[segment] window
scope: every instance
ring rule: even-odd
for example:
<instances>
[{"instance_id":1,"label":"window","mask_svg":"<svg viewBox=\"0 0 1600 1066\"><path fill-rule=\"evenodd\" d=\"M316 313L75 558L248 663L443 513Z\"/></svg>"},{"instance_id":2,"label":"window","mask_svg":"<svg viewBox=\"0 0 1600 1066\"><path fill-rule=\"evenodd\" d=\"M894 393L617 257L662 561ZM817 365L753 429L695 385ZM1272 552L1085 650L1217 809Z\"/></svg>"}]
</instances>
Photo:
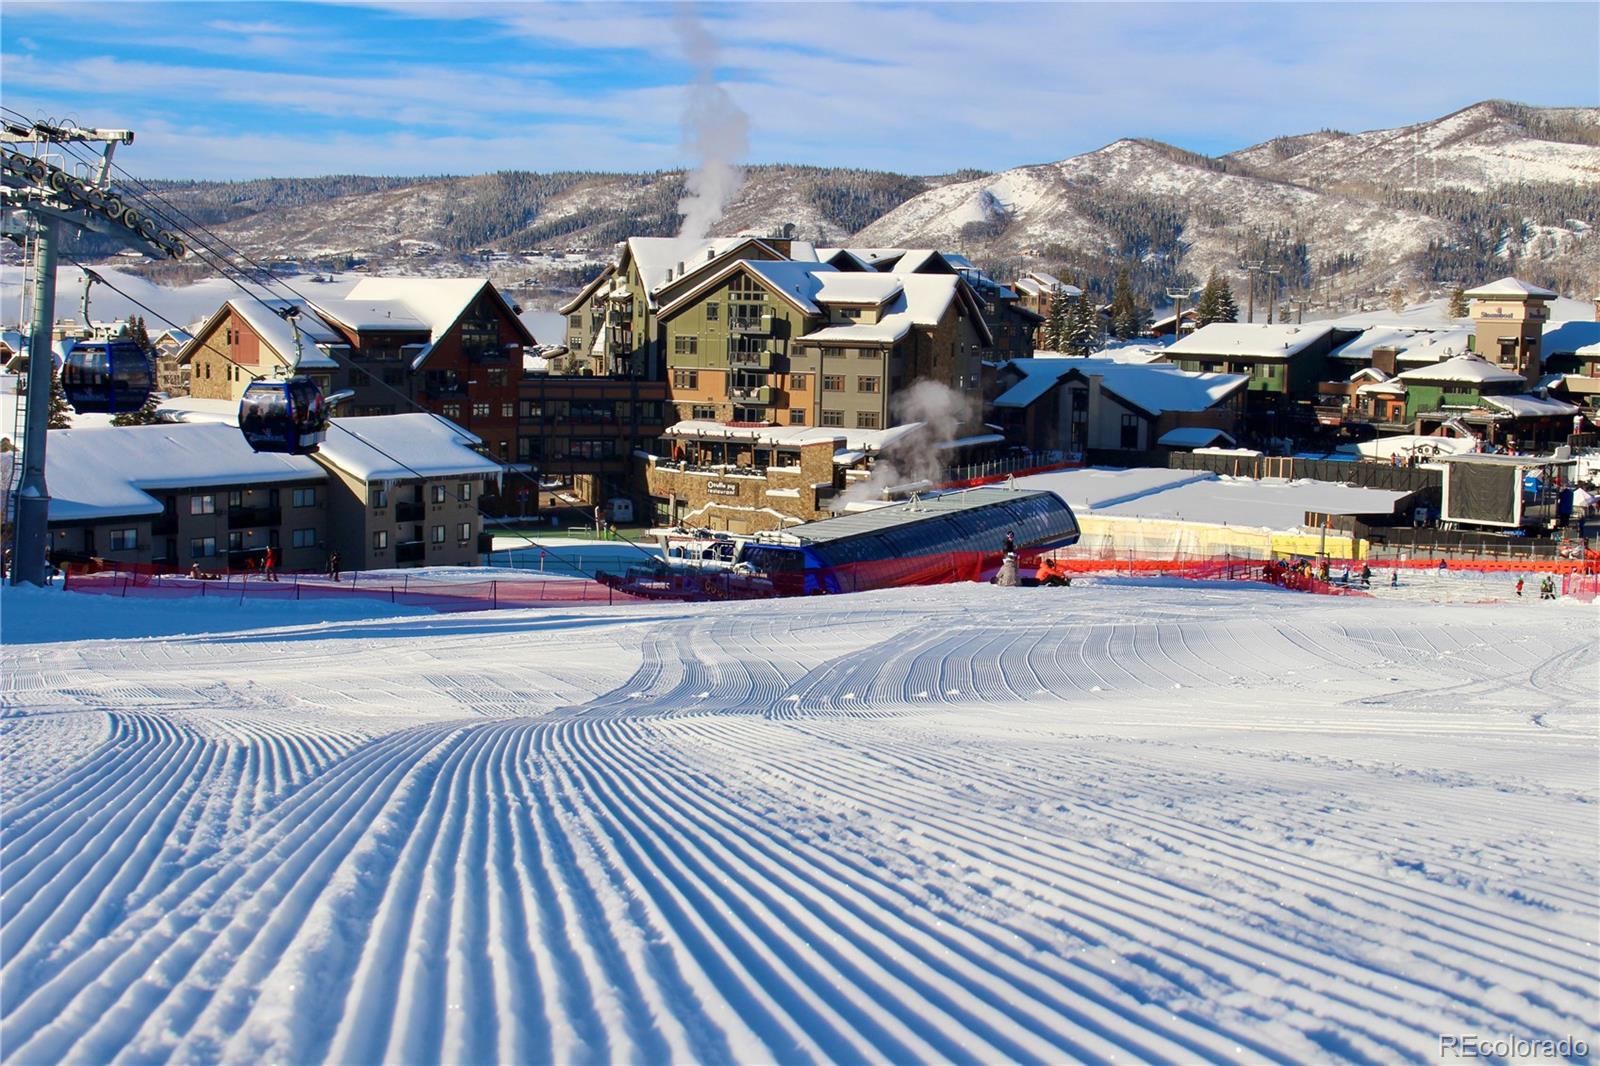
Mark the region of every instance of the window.
<instances>
[{"instance_id":1,"label":"window","mask_svg":"<svg viewBox=\"0 0 1600 1066\"><path fill-rule=\"evenodd\" d=\"M793 425L802 425L806 424L807 418L806 411L802 409L792 408L789 412L789 422Z\"/></svg>"},{"instance_id":2,"label":"window","mask_svg":"<svg viewBox=\"0 0 1600 1066\"><path fill-rule=\"evenodd\" d=\"M505 385L506 381L506 373L504 368L486 368L487 380L488 387L501 387Z\"/></svg>"},{"instance_id":3,"label":"window","mask_svg":"<svg viewBox=\"0 0 1600 1066\"><path fill-rule=\"evenodd\" d=\"M858 376L857 383L857 391L864 393L877 393L881 391L881 378L877 376Z\"/></svg>"},{"instance_id":4,"label":"window","mask_svg":"<svg viewBox=\"0 0 1600 1066\"><path fill-rule=\"evenodd\" d=\"M845 390L845 375L839 374L826 374L822 376L822 387L823 391L836 391L841 392Z\"/></svg>"},{"instance_id":5,"label":"window","mask_svg":"<svg viewBox=\"0 0 1600 1066\"><path fill-rule=\"evenodd\" d=\"M376 487L371 490L370 499L373 510L380 510L388 507L388 496L386 488Z\"/></svg>"},{"instance_id":6,"label":"window","mask_svg":"<svg viewBox=\"0 0 1600 1066\"><path fill-rule=\"evenodd\" d=\"M228 506L231 508L238 508L243 506L243 491L230 491L228 494Z\"/></svg>"},{"instance_id":7,"label":"window","mask_svg":"<svg viewBox=\"0 0 1600 1066\"><path fill-rule=\"evenodd\" d=\"M442 405L442 412L445 418L458 421L461 417L461 405L458 403L446 403Z\"/></svg>"},{"instance_id":8,"label":"window","mask_svg":"<svg viewBox=\"0 0 1600 1066\"><path fill-rule=\"evenodd\" d=\"M216 539L212 537L191 539L191 556L196 559L216 557Z\"/></svg>"},{"instance_id":9,"label":"window","mask_svg":"<svg viewBox=\"0 0 1600 1066\"><path fill-rule=\"evenodd\" d=\"M316 502L316 488L294 488L292 492L292 506L297 508L314 506Z\"/></svg>"},{"instance_id":10,"label":"window","mask_svg":"<svg viewBox=\"0 0 1600 1066\"><path fill-rule=\"evenodd\" d=\"M458 486L458 500L465 502L472 500L473 486L471 482L461 482Z\"/></svg>"},{"instance_id":11,"label":"window","mask_svg":"<svg viewBox=\"0 0 1600 1066\"><path fill-rule=\"evenodd\" d=\"M719 307L718 302L707 302L705 306L705 320L708 322L714 322L719 320Z\"/></svg>"},{"instance_id":12,"label":"window","mask_svg":"<svg viewBox=\"0 0 1600 1066\"><path fill-rule=\"evenodd\" d=\"M674 355L695 355L698 351L698 338L694 336L679 336L674 338Z\"/></svg>"},{"instance_id":13,"label":"window","mask_svg":"<svg viewBox=\"0 0 1600 1066\"><path fill-rule=\"evenodd\" d=\"M491 405L486 402L475 402L472 406L472 414L474 418L486 418L490 415Z\"/></svg>"},{"instance_id":14,"label":"window","mask_svg":"<svg viewBox=\"0 0 1600 1066\"><path fill-rule=\"evenodd\" d=\"M498 456L502 462L509 460L509 450L510 446L508 441L503 440L498 442Z\"/></svg>"},{"instance_id":15,"label":"window","mask_svg":"<svg viewBox=\"0 0 1600 1066\"><path fill-rule=\"evenodd\" d=\"M573 313L568 316L569 325L573 328L582 330L582 317L581 313Z\"/></svg>"},{"instance_id":16,"label":"window","mask_svg":"<svg viewBox=\"0 0 1600 1066\"><path fill-rule=\"evenodd\" d=\"M190 497L190 515L207 515L216 513L216 503L214 495L199 495Z\"/></svg>"},{"instance_id":17,"label":"window","mask_svg":"<svg viewBox=\"0 0 1600 1066\"><path fill-rule=\"evenodd\" d=\"M374 550L382 551L387 549L388 545L388 531L384 530L374 531L372 544Z\"/></svg>"},{"instance_id":18,"label":"window","mask_svg":"<svg viewBox=\"0 0 1600 1066\"><path fill-rule=\"evenodd\" d=\"M500 416L504 419L511 419L516 417L516 412L515 403L509 402L501 404Z\"/></svg>"},{"instance_id":19,"label":"window","mask_svg":"<svg viewBox=\"0 0 1600 1066\"><path fill-rule=\"evenodd\" d=\"M698 388L698 371L692 370L674 369L673 374L673 387L692 390Z\"/></svg>"},{"instance_id":20,"label":"window","mask_svg":"<svg viewBox=\"0 0 1600 1066\"><path fill-rule=\"evenodd\" d=\"M716 420L718 416L716 407L711 405L695 405L692 407L691 418L698 420Z\"/></svg>"},{"instance_id":21,"label":"window","mask_svg":"<svg viewBox=\"0 0 1600 1066\"><path fill-rule=\"evenodd\" d=\"M291 546L295 548L310 548L316 545L316 532L314 528L294 529L291 535Z\"/></svg>"},{"instance_id":22,"label":"window","mask_svg":"<svg viewBox=\"0 0 1600 1066\"><path fill-rule=\"evenodd\" d=\"M432 504L442 504L446 502L447 496L447 487L442 484L434 484L431 489Z\"/></svg>"},{"instance_id":23,"label":"window","mask_svg":"<svg viewBox=\"0 0 1600 1066\"><path fill-rule=\"evenodd\" d=\"M843 420L843 412L839 410L829 410L825 409L820 412L820 417L819 424L824 427L842 427L844 423Z\"/></svg>"},{"instance_id":24,"label":"window","mask_svg":"<svg viewBox=\"0 0 1600 1066\"><path fill-rule=\"evenodd\" d=\"M227 541L228 552L236 552L244 550L244 533L241 531L228 532Z\"/></svg>"},{"instance_id":25,"label":"window","mask_svg":"<svg viewBox=\"0 0 1600 1066\"><path fill-rule=\"evenodd\" d=\"M446 538L446 526L442 524L432 526L431 539L434 544L441 544L445 542Z\"/></svg>"},{"instance_id":26,"label":"window","mask_svg":"<svg viewBox=\"0 0 1600 1066\"><path fill-rule=\"evenodd\" d=\"M805 374L790 374L790 391L802 392L806 391L808 387L808 376Z\"/></svg>"},{"instance_id":27,"label":"window","mask_svg":"<svg viewBox=\"0 0 1600 1066\"><path fill-rule=\"evenodd\" d=\"M1138 415L1124 414L1121 419L1121 430L1120 447L1124 449L1138 449L1139 423Z\"/></svg>"},{"instance_id":28,"label":"window","mask_svg":"<svg viewBox=\"0 0 1600 1066\"><path fill-rule=\"evenodd\" d=\"M472 527L470 522L464 522L459 524L458 535L458 539L464 542L470 540L472 536Z\"/></svg>"},{"instance_id":29,"label":"window","mask_svg":"<svg viewBox=\"0 0 1600 1066\"><path fill-rule=\"evenodd\" d=\"M839 308L839 314L843 317L853 319L858 319L862 313L859 308Z\"/></svg>"},{"instance_id":30,"label":"window","mask_svg":"<svg viewBox=\"0 0 1600 1066\"><path fill-rule=\"evenodd\" d=\"M879 412L873 411L859 411L856 418L857 428L864 429L876 429L880 428L880 416Z\"/></svg>"},{"instance_id":31,"label":"window","mask_svg":"<svg viewBox=\"0 0 1600 1066\"><path fill-rule=\"evenodd\" d=\"M110 533L109 551L131 551L137 549L137 529L112 529Z\"/></svg>"}]
</instances>

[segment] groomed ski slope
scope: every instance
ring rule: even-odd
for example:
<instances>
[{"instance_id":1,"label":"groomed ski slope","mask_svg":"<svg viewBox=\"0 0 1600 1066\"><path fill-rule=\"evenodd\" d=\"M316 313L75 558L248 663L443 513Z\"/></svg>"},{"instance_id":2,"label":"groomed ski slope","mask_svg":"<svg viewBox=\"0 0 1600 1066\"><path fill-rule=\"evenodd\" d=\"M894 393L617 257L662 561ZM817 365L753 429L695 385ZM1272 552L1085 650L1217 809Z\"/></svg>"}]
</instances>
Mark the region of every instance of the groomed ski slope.
<instances>
[{"instance_id":1,"label":"groomed ski slope","mask_svg":"<svg viewBox=\"0 0 1600 1066\"><path fill-rule=\"evenodd\" d=\"M5 1062L486 1062L1434 1060L1440 1033L1587 1039L1597 1047L1596 611L1571 602L1470 605L1312 597L1263 588L1106 582L1055 590L959 586L774 603L396 616L383 605L274 605L262 616L217 601L143 605L52 591L6 590L0 860L0 1028ZM112 639L26 643L74 627Z\"/></svg>"}]
</instances>

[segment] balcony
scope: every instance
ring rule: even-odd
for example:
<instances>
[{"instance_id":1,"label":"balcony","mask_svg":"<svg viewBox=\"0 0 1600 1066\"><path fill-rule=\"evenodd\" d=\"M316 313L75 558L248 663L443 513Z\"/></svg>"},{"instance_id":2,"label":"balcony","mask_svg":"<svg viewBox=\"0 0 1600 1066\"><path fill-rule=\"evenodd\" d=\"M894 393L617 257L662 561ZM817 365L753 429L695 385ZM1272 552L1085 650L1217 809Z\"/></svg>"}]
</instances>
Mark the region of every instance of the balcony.
<instances>
[{"instance_id":1,"label":"balcony","mask_svg":"<svg viewBox=\"0 0 1600 1066\"><path fill-rule=\"evenodd\" d=\"M228 511L228 529L233 530L261 527L274 527L280 525L282 520L280 507L230 507Z\"/></svg>"},{"instance_id":2,"label":"balcony","mask_svg":"<svg viewBox=\"0 0 1600 1066\"><path fill-rule=\"evenodd\" d=\"M424 503L412 501L397 503L395 509L395 520L400 523L423 521L425 512Z\"/></svg>"},{"instance_id":3,"label":"balcony","mask_svg":"<svg viewBox=\"0 0 1600 1066\"><path fill-rule=\"evenodd\" d=\"M728 320L728 326L731 333L742 335L770 335L773 327L773 317L770 313L754 317L733 317Z\"/></svg>"},{"instance_id":4,"label":"balcony","mask_svg":"<svg viewBox=\"0 0 1600 1066\"><path fill-rule=\"evenodd\" d=\"M165 511L153 520L152 531L152 536L171 536L176 534L178 530L178 520L175 512Z\"/></svg>"},{"instance_id":5,"label":"balcony","mask_svg":"<svg viewBox=\"0 0 1600 1066\"><path fill-rule=\"evenodd\" d=\"M425 559L426 545L422 540L400 541L396 547L396 562L400 564L421 562Z\"/></svg>"},{"instance_id":6,"label":"balcony","mask_svg":"<svg viewBox=\"0 0 1600 1066\"><path fill-rule=\"evenodd\" d=\"M629 348L633 348L633 331L629 328L613 326L608 331L608 341L611 345Z\"/></svg>"},{"instance_id":7,"label":"balcony","mask_svg":"<svg viewBox=\"0 0 1600 1066\"><path fill-rule=\"evenodd\" d=\"M735 402L767 407L773 403L772 395L773 391L770 386L731 386L729 390L729 396Z\"/></svg>"},{"instance_id":8,"label":"balcony","mask_svg":"<svg viewBox=\"0 0 1600 1066\"><path fill-rule=\"evenodd\" d=\"M758 351L729 351L729 363L733 368L756 369L771 371L773 362L773 352L769 349L762 349Z\"/></svg>"},{"instance_id":9,"label":"balcony","mask_svg":"<svg viewBox=\"0 0 1600 1066\"><path fill-rule=\"evenodd\" d=\"M467 390L465 381L459 380L438 380L425 382L423 386L423 392L426 397L431 398L456 397L465 395Z\"/></svg>"}]
</instances>

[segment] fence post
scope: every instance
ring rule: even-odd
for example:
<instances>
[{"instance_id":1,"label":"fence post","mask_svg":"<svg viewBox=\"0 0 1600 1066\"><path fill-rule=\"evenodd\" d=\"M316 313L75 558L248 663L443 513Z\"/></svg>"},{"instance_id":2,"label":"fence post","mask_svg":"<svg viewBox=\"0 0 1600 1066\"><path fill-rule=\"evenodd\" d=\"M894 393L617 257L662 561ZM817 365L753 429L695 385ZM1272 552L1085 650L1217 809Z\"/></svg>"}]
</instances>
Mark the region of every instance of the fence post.
<instances>
[{"instance_id":1,"label":"fence post","mask_svg":"<svg viewBox=\"0 0 1600 1066\"><path fill-rule=\"evenodd\" d=\"M131 578L125 576L124 580L124 584L122 592L122 597L126 598L128 586Z\"/></svg>"},{"instance_id":2,"label":"fence post","mask_svg":"<svg viewBox=\"0 0 1600 1066\"><path fill-rule=\"evenodd\" d=\"M298 575L296 575L294 586L295 592L295 597L296 601L300 601L301 595L300 587Z\"/></svg>"},{"instance_id":3,"label":"fence post","mask_svg":"<svg viewBox=\"0 0 1600 1066\"><path fill-rule=\"evenodd\" d=\"M491 601L492 609L498 609L497 588L498 581L491 581Z\"/></svg>"}]
</instances>

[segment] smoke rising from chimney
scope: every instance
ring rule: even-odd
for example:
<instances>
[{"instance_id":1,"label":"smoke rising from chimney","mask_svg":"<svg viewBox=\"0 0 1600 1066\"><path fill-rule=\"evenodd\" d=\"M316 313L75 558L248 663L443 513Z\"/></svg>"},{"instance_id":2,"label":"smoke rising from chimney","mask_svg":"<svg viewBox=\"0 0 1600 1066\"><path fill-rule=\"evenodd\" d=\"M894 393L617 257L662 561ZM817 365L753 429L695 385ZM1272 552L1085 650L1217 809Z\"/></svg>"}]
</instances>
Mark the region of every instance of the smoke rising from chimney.
<instances>
[{"instance_id":1,"label":"smoke rising from chimney","mask_svg":"<svg viewBox=\"0 0 1600 1066\"><path fill-rule=\"evenodd\" d=\"M923 482L936 483L943 479L945 455L938 446L956 440L960 427L976 418L977 406L972 398L939 382L919 380L893 398L892 410L900 424L920 422L923 428L903 446L893 447L875 459L869 478L850 487L830 504L830 509L841 512L850 503L881 500L884 490Z\"/></svg>"},{"instance_id":2,"label":"smoke rising from chimney","mask_svg":"<svg viewBox=\"0 0 1600 1066\"><path fill-rule=\"evenodd\" d=\"M689 89L683 121L685 141L696 159L695 169L684 179L687 193L680 201L677 208L683 219L678 235L704 239L742 186L745 177L737 162L748 150L749 117L715 80L717 46L691 3L674 4L674 27L696 76Z\"/></svg>"}]
</instances>

